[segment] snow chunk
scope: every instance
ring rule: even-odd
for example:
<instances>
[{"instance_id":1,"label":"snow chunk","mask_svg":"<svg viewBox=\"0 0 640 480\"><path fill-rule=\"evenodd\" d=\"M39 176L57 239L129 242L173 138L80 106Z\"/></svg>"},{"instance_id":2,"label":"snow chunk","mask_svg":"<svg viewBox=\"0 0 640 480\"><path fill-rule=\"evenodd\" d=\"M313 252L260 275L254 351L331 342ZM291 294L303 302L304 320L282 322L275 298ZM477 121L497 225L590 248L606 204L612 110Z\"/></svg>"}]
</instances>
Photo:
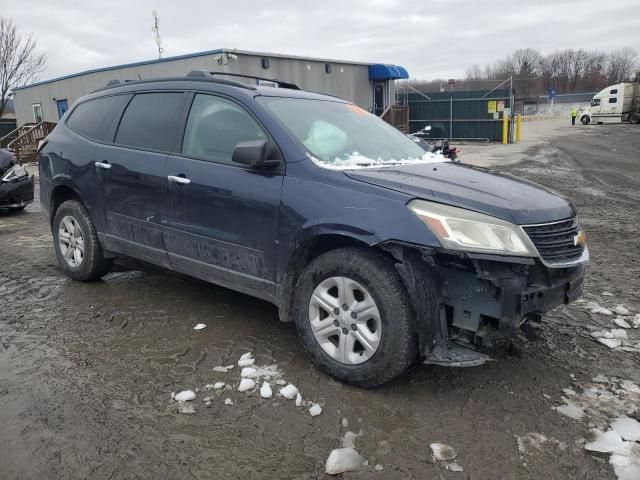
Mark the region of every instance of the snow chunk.
<instances>
[{"instance_id":1,"label":"snow chunk","mask_svg":"<svg viewBox=\"0 0 640 480\"><path fill-rule=\"evenodd\" d=\"M615 419L611 424L611 428L619 434L621 438L625 440L632 441L640 442L640 422L632 418L624 416Z\"/></svg>"},{"instance_id":2,"label":"snow chunk","mask_svg":"<svg viewBox=\"0 0 640 480\"><path fill-rule=\"evenodd\" d=\"M347 418L343 418L341 422L343 428L347 428L349 424L348 420Z\"/></svg>"},{"instance_id":3,"label":"snow chunk","mask_svg":"<svg viewBox=\"0 0 640 480\"><path fill-rule=\"evenodd\" d=\"M298 390L293 384L289 384L281 389L280 389L279 393L283 396L288 399L293 399L298 394Z\"/></svg>"},{"instance_id":4,"label":"snow chunk","mask_svg":"<svg viewBox=\"0 0 640 480\"><path fill-rule=\"evenodd\" d=\"M296 396L295 403L296 407L300 407L302 404L302 397L300 393L297 393Z\"/></svg>"},{"instance_id":5,"label":"snow chunk","mask_svg":"<svg viewBox=\"0 0 640 480\"><path fill-rule=\"evenodd\" d=\"M252 356L252 352L247 352L241 356L237 363L239 367L249 367L253 365L255 361Z\"/></svg>"},{"instance_id":6,"label":"snow chunk","mask_svg":"<svg viewBox=\"0 0 640 480\"><path fill-rule=\"evenodd\" d=\"M356 440L361 434L357 434L353 432L349 431L346 431L342 439L342 447L345 448L352 447L350 448L355 448L355 444Z\"/></svg>"},{"instance_id":7,"label":"snow chunk","mask_svg":"<svg viewBox=\"0 0 640 480\"><path fill-rule=\"evenodd\" d=\"M454 472L463 472L464 470L462 466L457 463L453 462L454 463L448 463L446 466L447 469Z\"/></svg>"},{"instance_id":8,"label":"snow chunk","mask_svg":"<svg viewBox=\"0 0 640 480\"><path fill-rule=\"evenodd\" d=\"M322 409L319 404L315 403L309 408L309 412L313 418L314 417L319 415L322 413Z\"/></svg>"},{"instance_id":9,"label":"snow chunk","mask_svg":"<svg viewBox=\"0 0 640 480\"><path fill-rule=\"evenodd\" d=\"M232 406L234 404L231 398L226 398L224 402L224 404L228 406Z\"/></svg>"},{"instance_id":10,"label":"snow chunk","mask_svg":"<svg viewBox=\"0 0 640 480\"><path fill-rule=\"evenodd\" d=\"M609 316L613 314L611 311L601 306L596 302L592 301L588 302L587 301L586 308L593 314L601 314Z\"/></svg>"},{"instance_id":11,"label":"snow chunk","mask_svg":"<svg viewBox=\"0 0 640 480\"><path fill-rule=\"evenodd\" d=\"M625 307L622 305L620 304L618 305L612 309L616 314L625 316L628 315L629 315L630 311Z\"/></svg>"},{"instance_id":12,"label":"snow chunk","mask_svg":"<svg viewBox=\"0 0 640 480\"><path fill-rule=\"evenodd\" d=\"M621 340L617 339L602 338L598 338L598 341L603 344L612 349L619 348L622 344Z\"/></svg>"},{"instance_id":13,"label":"snow chunk","mask_svg":"<svg viewBox=\"0 0 640 480\"><path fill-rule=\"evenodd\" d=\"M383 466L381 464L377 464L374 466L374 470L377 471L381 471L383 470Z\"/></svg>"},{"instance_id":14,"label":"snow chunk","mask_svg":"<svg viewBox=\"0 0 640 480\"><path fill-rule=\"evenodd\" d=\"M632 322L633 324L633 328L640 328L640 314L636 314Z\"/></svg>"},{"instance_id":15,"label":"snow chunk","mask_svg":"<svg viewBox=\"0 0 640 480\"><path fill-rule=\"evenodd\" d=\"M563 397L564 402L565 400L565 405L560 406L556 407L551 407L560 413L561 413L573 419L581 419L585 414L584 409L576 403Z\"/></svg>"},{"instance_id":16,"label":"snow chunk","mask_svg":"<svg viewBox=\"0 0 640 480\"><path fill-rule=\"evenodd\" d=\"M254 388L255 386L255 382L253 379L243 378L240 383L238 389L241 392L245 392Z\"/></svg>"},{"instance_id":17,"label":"snow chunk","mask_svg":"<svg viewBox=\"0 0 640 480\"><path fill-rule=\"evenodd\" d=\"M602 294L603 296L607 296L609 297L613 296L613 293L606 291L605 290Z\"/></svg>"},{"instance_id":18,"label":"snow chunk","mask_svg":"<svg viewBox=\"0 0 640 480\"><path fill-rule=\"evenodd\" d=\"M214 368L213 366L213 371L220 373L227 373L229 369L228 367L222 366L215 366Z\"/></svg>"},{"instance_id":19,"label":"snow chunk","mask_svg":"<svg viewBox=\"0 0 640 480\"><path fill-rule=\"evenodd\" d=\"M334 475L350 471L354 471L363 466L365 462L365 458L360 455L355 449L350 447L346 448L334 449L330 454L326 462L325 471L328 474Z\"/></svg>"},{"instance_id":20,"label":"snow chunk","mask_svg":"<svg viewBox=\"0 0 640 480\"><path fill-rule=\"evenodd\" d=\"M213 384L213 389L217 390L221 389L225 387L225 382L215 382L217 383Z\"/></svg>"},{"instance_id":21,"label":"snow chunk","mask_svg":"<svg viewBox=\"0 0 640 480\"><path fill-rule=\"evenodd\" d=\"M207 324L199 323L197 325L192 328L195 330L201 330L205 328Z\"/></svg>"},{"instance_id":22,"label":"snow chunk","mask_svg":"<svg viewBox=\"0 0 640 480\"><path fill-rule=\"evenodd\" d=\"M437 461L445 461L454 460L458 455L457 451L448 445L440 443L431 443L430 446L432 453L433 459Z\"/></svg>"},{"instance_id":23,"label":"snow chunk","mask_svg":"<svg viewBox=\"0 0 640 480\"><path fill-rule=\"evenodd\" d=\"M253 377L257 371L255 368L250 367L246 367L242 369L241 373L241 377L246 378L253 378Z\"/></svg>"},{"instance_id":24,"label":"snow chunk","mask_svg":"<svg viewBox=\"0 0 640 480\"><path fill-rule=\"evenodd\" d=\"M175 400L175 394L176 396L175 392L172 392L170 398L173 400Z\"/></svg>"},{"instance_id":25,"label":"snow chunk","mask_svg":"<svg viewBox=\"0 0 640 480\"><path fill-rule=\"evenodd\" d=\"M584 449L591 451L603 453L611 453L626 452L626 446L621 437L616 431L612 430L605 432L598 430L593 430L594 436L594 440L586 444Z\"/></svg>"},{"instance_id":26,"label":"snow chunk","mask_svg":"<svg viewBox=\"0 0 640 480\"><path fill-rule=\"evenodd\" d=\"M269 383L265 381L260 388L260 396L265 399L273 397L272 396L272 391L271 387Z\"/></svg>"},{"instance_id":27,"label":"snow chunk","mask_svg":"<svg viewBox=\"0 0 640 480\"><path fill-rule=\"evenodd\" d=\"M624 319L620 317L618 317L613 320L613 321L616 325L620 327L625 329L629 329L632 328L630 324Z\"/></svg>"},{"instance_id":28,"label":"snow chunk","mask_svg":"<svg viewBox=\"0 0 640 480\"><path fill-rule=\"evenodd\" d=\"M287 382L285 380L279 379L277 381L276 379L276 384L280 386L283 386L287 384Z\"/></svg>"},{"instance_id":29,"label":"snow chunk","mask_svg":"<svg viewBox=\"0 0 640 480\"><path fill-rule=\"evenodd\" d=\"M193 400L196 398L196 394L191 390L184 390L186 391L182 391L175 395L175 400L178 402L184 402Z\"/></svg>"}]
</instances>

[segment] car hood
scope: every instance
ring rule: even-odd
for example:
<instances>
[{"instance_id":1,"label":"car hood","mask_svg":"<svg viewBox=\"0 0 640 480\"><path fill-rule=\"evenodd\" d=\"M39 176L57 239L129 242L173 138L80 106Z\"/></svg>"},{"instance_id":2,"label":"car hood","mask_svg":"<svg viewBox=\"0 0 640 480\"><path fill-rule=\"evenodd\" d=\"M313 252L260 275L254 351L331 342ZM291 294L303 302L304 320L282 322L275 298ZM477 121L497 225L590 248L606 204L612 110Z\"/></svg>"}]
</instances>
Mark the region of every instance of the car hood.
<instances>
[{"instance_id":1,"label":"car hood","mask_svg":"<svg viewBox=\"0 0 640 480\"><path fill-rule=\"evenodd\" d=\"M575 215L573 207L568 201L538 185L526 181L488 172L487 170L458 163L447 162L435 164L403 165L382 168L351 170L343 171L346 175L353 179L405 193L413 197L464 208L483 213L520 225L550 222L567 218Z\"/></svg>"}]
</instances>

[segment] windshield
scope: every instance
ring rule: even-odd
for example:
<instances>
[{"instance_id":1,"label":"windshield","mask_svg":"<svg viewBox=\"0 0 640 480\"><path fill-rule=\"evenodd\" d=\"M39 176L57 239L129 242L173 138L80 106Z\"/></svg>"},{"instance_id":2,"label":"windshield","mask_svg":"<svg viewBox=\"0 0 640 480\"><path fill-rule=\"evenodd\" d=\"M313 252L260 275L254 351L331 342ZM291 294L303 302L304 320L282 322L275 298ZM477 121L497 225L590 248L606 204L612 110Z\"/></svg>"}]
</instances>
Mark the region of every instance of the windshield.
<instances>
[{"instance_id":1,"label":"windshield","mask_svg":"<svg viewBox=\"0 0 640 480\"><path fill-rule=\"evenodd\" d=\"M399 131L376 116L353 104L319 100L273 97L259 97L259 99L306 148L314 160L322 166L339 169L365 168L412 163L427 163L448 161L443 156L426 152L413 141Z\"/></svg>"}]
</instances>

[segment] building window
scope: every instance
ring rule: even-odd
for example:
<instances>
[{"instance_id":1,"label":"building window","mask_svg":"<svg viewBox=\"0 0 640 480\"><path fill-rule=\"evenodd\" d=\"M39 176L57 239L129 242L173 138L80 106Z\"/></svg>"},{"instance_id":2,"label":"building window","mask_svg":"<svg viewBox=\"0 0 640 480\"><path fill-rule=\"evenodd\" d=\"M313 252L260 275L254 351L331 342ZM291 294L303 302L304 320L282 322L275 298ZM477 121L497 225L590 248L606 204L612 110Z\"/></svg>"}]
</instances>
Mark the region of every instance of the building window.
<instances>
[{"instance_id":1,"label":"building window","mask_svg":"<svg viewBox=\"0 0 640 480\"><path fill-rule=\"evenodd\" d=\"M32 105L34 120L35 123L39 123L43 121L43 117L41 104L39 102L38 104L34 104Z\"/></svg>"},{"instance_id":2,"label":"building window","mask_svg":"<svg viewBox=\"0 0 640 480\"><path fill-rule=\"evenodd\" d=\"M262 58L261 60L262 68L265 69L269 69L270 67L270 62L268 58Z\"/></svg>"},{"instance_id":3,"label":"building window","mask_svg":"<svg viewBox=\"0 0 640 480\"><path fill-rule=\"evenodd\" d=\"M332 66L329 64L325 64L325 72L328 74L330 74L332 70Z\"/></svg>"}]
</instances>

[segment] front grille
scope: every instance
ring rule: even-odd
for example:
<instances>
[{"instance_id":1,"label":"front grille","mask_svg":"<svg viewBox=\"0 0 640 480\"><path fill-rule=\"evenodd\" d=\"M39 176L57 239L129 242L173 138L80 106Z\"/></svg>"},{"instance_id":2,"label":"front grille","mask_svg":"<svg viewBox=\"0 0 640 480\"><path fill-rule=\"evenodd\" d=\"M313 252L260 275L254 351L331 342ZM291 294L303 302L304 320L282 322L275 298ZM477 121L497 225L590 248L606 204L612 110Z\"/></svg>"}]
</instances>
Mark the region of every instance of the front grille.
<instances>
[{"instance_id":1,"label":"front grille","mask_svg":"<svg viewBox=\"0 0 640 480\"><path fill-rule=\"evenodd\" d=\"M576 260L580 258L585 248L583 244L575 245L575 239L581 229L580 225L575 217L563 221L545 224L522 226L544 260L550 263L562 263Z\"/></svg>"}]
</instances>

